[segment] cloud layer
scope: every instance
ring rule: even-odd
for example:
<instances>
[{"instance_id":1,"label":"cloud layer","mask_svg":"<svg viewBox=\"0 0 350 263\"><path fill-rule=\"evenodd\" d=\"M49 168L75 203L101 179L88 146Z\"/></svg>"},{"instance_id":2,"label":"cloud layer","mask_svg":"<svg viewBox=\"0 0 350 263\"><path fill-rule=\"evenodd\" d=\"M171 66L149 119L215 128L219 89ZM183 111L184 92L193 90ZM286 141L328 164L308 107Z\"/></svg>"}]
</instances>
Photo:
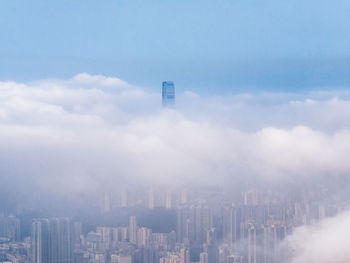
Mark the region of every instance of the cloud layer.
<instances>
[{"instance_id":1,"label":"cloud layer","mask_svg":"<svg viewBox=\"0 0 350 263\"><path fill-rule=\"evenodd\" d=\"M306 263L304 262L313 263L326 263L333 262L338 263L349 262L350 258L350 252L348 248L348 243L350 232L349 224L350 220L350 212L345 212L334 218L326 219L316 225L310 226L304 226L299 228L290 236L285 241L285 245L291 249L292 249L294 256L290 263Z\"/></svg>"},{"instance_id":2,"label":"cloud layer","mask_svg":"<svg viewBox=\"0 0 350 263\"><path fill-rule=\"evenodd\" d=\"M8 203L30 199L40 200L43 195L74 196L107 188L114 189L132 183L172 186L205 185L216 185L230 187L245 182L274 182L289 187L290 182L312 182L316 184L328 177L343 184L345 188L349 185L350 165L348 158L350 154L350 92L338 91L299 93L268 93L202 97L190 91L177 92L177 105L175 109L161 109L160 93L129 84L119 79L101 76L94 76L84 73L67 80L42 80L30 83L0 82L0 200ZM288 246L293 248L295 256L292 263L307 262L347 262L349 258L347 248L349 212L311 227L298 228L286 242Z\"/></svg>"},{"instance_id":3,"label":"cloud layer","mask_svg":"<svg viewBox=\"0 0 350 263\"><path fill-rule=\"evenodd\" d=\"M348 126L350 119L347 113L350 108L350 94L344 91L301 94L279 94L275 93L245 94L217 97L202 97L190 91L178 92L176 109L162 109L159 93L129 84L119 79L99 75L94 76L83 73L68 80L43 80L31 83L0 82L0 143L1 179L20 188L30 185L39 191L50 189L57 192L70 193L95 189L103 185L116 185L136 181L147 183L187 185L200 182L204 184L233 184L244 177L270 181L321 176L348 176L350 169L347 158L350 154L350 133Z\"/></svg>"}]
</instances>

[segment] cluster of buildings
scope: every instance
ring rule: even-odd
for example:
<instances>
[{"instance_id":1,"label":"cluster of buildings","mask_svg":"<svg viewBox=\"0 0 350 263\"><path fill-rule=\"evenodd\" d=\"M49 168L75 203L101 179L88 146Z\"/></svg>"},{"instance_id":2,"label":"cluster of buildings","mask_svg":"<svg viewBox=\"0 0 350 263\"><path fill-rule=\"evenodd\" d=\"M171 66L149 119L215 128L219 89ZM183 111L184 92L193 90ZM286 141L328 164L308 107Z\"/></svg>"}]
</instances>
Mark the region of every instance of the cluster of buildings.
<instances>
[{"instance_id":1,"label":"cluster of buildings","mask_svg":"<svg viewBox=\"0 0 350 263\"><path fill-rule=\"evenodd\" d=\"M22 239L21 232L21 227L20 220L14 216L10 215L6 217L4 214L0 214L0 262L4 263L4 262L8 263L15 262L31 262L30 254L31 244L30 238L28 237Z\"/></svg>"},{"instance_id":2,"label":"cluster of buildings","mask_svg":"<svg viewBox=\"0 0 350 263\"><path fill-rule=\"evenodd\" d=\"M20 241L21 239L20 226L20 220L15 217L11 215L9 216L5 216L4 214L0 214L0 237L2 241L7 241L5 240L12 241Z\"/></svg>"},{"instance_id":3,"label":"cluster of buildings","mask_svg":"<svg viewBox=\"0 0 350 263\"><path fill-rule=\"evenodd\" d=\"M0 215L0 262L27 263L235 263L270 263L287 262L292 252L289 248L283 245L283 241L298 226L316 223L324 218L334 216L347 207L330 205L320 202L306 194L298 197L288 196L278 193L259 193L255 191L244 192L239 200L233 200L223 193L212 193L196 194L184 191L173 191L149 189L144 192L140 191L133 192L125 189L118 193L119 198L109 193L103 195L101 206L101 215L108 213L116 209L124 209L141 207L146 208L150 211L160 207L176 216L176 226L168 232L162 233L157 232L145 226L134 216L130 215L128 224L109 226L100 225L93 229L84 233L83 228L84 222L77 221L70 218L44 218L34 219L31 223L30 237L21 237L20 220L13 216Z\"/></svg>"}]
</instances>

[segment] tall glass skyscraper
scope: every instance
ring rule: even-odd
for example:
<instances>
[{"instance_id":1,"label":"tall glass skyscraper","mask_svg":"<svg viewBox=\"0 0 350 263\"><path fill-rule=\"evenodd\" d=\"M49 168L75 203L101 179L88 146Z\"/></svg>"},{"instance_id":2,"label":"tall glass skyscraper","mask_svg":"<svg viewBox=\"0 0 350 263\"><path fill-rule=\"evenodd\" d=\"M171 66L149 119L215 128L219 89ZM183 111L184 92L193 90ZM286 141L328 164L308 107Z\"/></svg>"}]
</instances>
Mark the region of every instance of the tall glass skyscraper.
<instances>
[{"instance_id":1,"label":"tall glass skyscraper","mask_svg":"<svg viewBox=\"0 0 350 263\"><path fill-rule=\"evenodd\" d=\"M162 105L165 107L171 107L175 105L175 87L173 82L171 81L164 81L162 84Z\"/></svg>"}]
</instances>

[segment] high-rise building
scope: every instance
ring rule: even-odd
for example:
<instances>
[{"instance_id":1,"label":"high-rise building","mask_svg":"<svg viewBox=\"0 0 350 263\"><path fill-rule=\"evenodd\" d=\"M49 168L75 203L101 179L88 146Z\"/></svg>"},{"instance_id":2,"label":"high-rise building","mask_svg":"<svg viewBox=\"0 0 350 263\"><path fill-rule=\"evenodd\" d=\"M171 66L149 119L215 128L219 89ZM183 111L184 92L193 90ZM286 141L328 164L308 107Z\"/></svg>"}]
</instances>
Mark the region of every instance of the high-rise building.
<instances>
[{"instance_id":1,"label":"high-rise building","mask_svg":"<svg viewBox=\"0 0 350 263\"><path fill-rule=\"evenodd\" d=\"M149 246L139 246L134 255L134 260L131 262L140 263L159 263L159 258L157 249L153 247Z\"/></svg>"},{"instance_id":2,"label":"high-rise building","mask_svg":"<svg viewBox=\"0 0 350 263\"><path fill-rule=\"evenodd\" d=\"M190 263L190 251L187 249L184 248L180 250L181 262L182 263Z\"/></svg>"},{"instance_id":3,"label":"high-rise building","mask_svg":"<svg viewBox=\"0 0 350 263\"><path fill-rule=\"evenodd\" d=\"M170 107L175 105L175 87L173 82L171 81L164 81L162 84L162 105L165 107Z\"/></svg>"},{"instance_id":4,"label":"high-rise building","mask_svg":"<svg viewBox=\"0 0 350 263\"><path fill-rule=\"evenodd\" d=\"M205 244L203 245L204 253L205 251L208 255L208 262L211 263L219 263L219 250L218 245L214 244Z\"/></svg>"},{"instance_id":5,"label":"high-rise building","mask_svg":"<svg viewBox=\"0 0 350 263\"><path fill-rule=\"evenodd\" d=\"M185 240L189 241L191 245L201 245L205 243L207 239L207 231L211 229L212 225L212 217L211 210L208 206L204 205L192 206L185 206L183 205L178 207L177 212L177 242L181 243Z\"/></svg>"},{"instance_id":6,"label":"high-rise building","mask_svg":"<svg viewBox=\"0 0 350 263\"><path fill-rule=\"evenodd\" d=\"M208 260L208 253L204 252L203 252L201 253L200 254L200 263L209 263Z\"/></svg>"},{"instance_id":7,"label":"high-rise building","mask_svg":"<svg viewBox=\"0 0 350 263\"><path fill-rule=\"evenodd\" d=\"M107 213L111 212L111 193L109 191L105 191L107 192L104 192L103 198L101 204L101 212L103 213Z\"/></svg>"},{"instance_id":8,"label":"high-rise building","mask_svg":"<svg viewBox=\"0 0 350 263\"><path fill-rule=\"evenodd\" d=\"M131 216L129 222L129 242L135 244L137 244L137 238L138 228L136 218L135 216Z\"/></svg>"},{"instance_id":9,"label":"high-rise building","mask_svg":"<svg viewBox=\"0 0 350 263\"><path fill-rule=\"evenodd\" d=\"M31 230L32 250L32 263L73 263L74 228L70 220L66 218L53 218L51 219L37 219L32 222Z\"/></svg>"},{"instance_id":10,"label":"high-rise building","mask_svg":"<svg viewBox=\"0 0 350 263\"><path fill-rule=\"evenodd\" d=\"M48 220L42 220L44 219L40 220L35 220L32 222L31 229L31 240L32 244L31 245L32 251L31 256L32 254L32 263L41 263L48 262Z\"/></svg>"},{"instance_id":11,"label":"high-rise building","mask_svg":"<svg viewBox=\"0 0 350 263\"><path fill-rule=\"evenodd\" d=\"M148 228L144 227L142 227L138 229L138 239L137 237L138 245L141 246L146 246L150 244L151 240L152 230Z\"/></svg>"},{"instance_id":12,"label":"high-rise building","mask_svg":"<svg viewBox=\"0 0 350 263\"><path fill-rule=\"evenodd\" d=\"M7 238L12 241L18 241L21 239L20 226L20 220L13 216L5 216L1 214L0 215L0 237L4 237Z\"/></svg>"},{"instance_id":13,"label":"high-rise building","mask_svg":"<svg viewBox=\"0 0 350 263\"><path fill-rule=\"evenodd\" d=\"M186 237L188 240L188 235L187 220L189 216L189 208L184 206L181 206L177 208L177 242L181 244Z\"/></svg>"},{"instance_id":14,"label":"high-rise building","mask_svg":"<svg viewBox=\"0 0 350 263\"><path fill-rule=\"evenodd\" d=\"M248 263L257 263L257 242L256 227L252 224L248 226L247 233L247 255Z\"/></svg>"},{"instance_id":15,"label":"high-rise building","mask_svg":"<svg viewBox=\"0 0 350 263\"><path fill-rule=\"evenodd\" d=\"M96 230L96 232L100 234L102 239L102 242L104 249L109 249L111 248L112 236L112 228L106 227L97 227Z\"/></svg>"},{"instance_id":16,"label":"high-rise building","mask_svg":"<svg viewBox=\"0 0 350 263\"><path fill-rule=\"evenodd\" d=\"M212 215L211 210L208 206L204 205L200 205L195 208L195 219L193 220L195 223L195 227L194 225L195 231L195 235L194 240L197 245L201 245L207 241L207 235L209 230L210 230L214 231L212 234L212 239L210 240L214 242L215 236L216 235L215 230L210 228L212 228Z\"/></svg>"},{"instance_id":17,"label":"high-rise building","mask_svg":"<svg viewBox=\"0 0 350 263\"><path fill-rule=\"evenodd\" d=\"M166 193L165 203L165 207L168 209L171 209L173 204L173 200L171 199L173 199L172 195L173 195L172 191L168 190Z\"/></svg>"},{"instance_id":18,"label":"high-rise building","mask_svg":"<svg viewBox=\"0 0 350 263\"><path fill-rule=\"evenodd\" d=\"M222 211L222 220L223 224L222 227L223 227L222 231L224 242L224 243L229 245L230 246L237 246L239 241L241 237L241 231L240 231L243 220L242 209L239 207L225 207Z\"/></svg>"}]
</instances>

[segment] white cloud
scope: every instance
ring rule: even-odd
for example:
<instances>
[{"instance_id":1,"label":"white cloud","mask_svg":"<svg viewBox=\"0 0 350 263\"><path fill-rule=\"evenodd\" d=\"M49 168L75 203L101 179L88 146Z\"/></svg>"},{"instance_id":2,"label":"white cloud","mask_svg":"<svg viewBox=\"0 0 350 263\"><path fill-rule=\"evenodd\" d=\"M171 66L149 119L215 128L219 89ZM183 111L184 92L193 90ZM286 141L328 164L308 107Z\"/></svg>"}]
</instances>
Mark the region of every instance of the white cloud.
<instances>
[{"instance_id":1,"label":"white cloud","mask_svg":"<svg viewBox=\"0 0 350 263\"><path fill-rule=\"evenodd\" d=\"M350 133L348 129L350 102L345 96L330 94L325 95L303 94L246 94L224 97L200 97L188 92L179 95L176 110L162 110L160 95L132 85L125 87L124 82L116 78L93 76L83 73L67 81L57 80L46 80L26 84L11 82L0 82L0 158L2 170L0 177L4 180L9 179L8 173L19 181L25 175L31 178L31 184L48 190L54 185L56 189L73 191L74 187L69 185L71 176L82 183L76 187L81 191L105 184L117 185L124 180L178 184L216 182L228 185L245 176L253 176L260 179L282 181L286 178L315 177L321 175L343 176L350 174L350 166L346 158L350 155ZM111 91L104 88L112 83L123 88ZM86 82L93 87L87 89L80 86Z\"/></svg>"},{"instance_id":2,"label":"white cloud","mask_svg":"<svg viewBox=\"0 0 350 263\"><path fill-rule=\"evenodd\" d=\"M184 97L188 99L193 99L191 100L195 99L199 99L200 97L200 95L192 91L187 90L187 91L184 92Z\"/></svg>"},{"instance_id":3,"label":"white cloud","mask_svg":"<svg viewBox=\"0 0 350 263\"><path fill-rule=\"evenodd\" d=\"M68 196L87 192L92 193L101 186L114 188L129 182L154 183L165 185L214 184L229 186L237 184L243 180L255 179L268 182L301 181L314 178L316 183L321 176L350 177L350 165L348 158L350 154L350 98L347 92L315 92L304 94L241 94L230 96L203 97L191 92L177 95L177 107L173 109L162 109L160 93L148 91L140 87L133 86L116 78L93 76L83 73L69 80L44 80L32 83L0 82L0 190L12 191L18 196L21 192L24 199L33 194L47 193ZM298 228L286 243L296 251L292 263L311 262L349 262L348 245L350 214L346 213L336 218L327 220L315 226Z\"/></svg>"},{"instance_id":4,"label":"white cloud","mask_svg":"<svg viewBox=\"0 0 350 263\"><path fill-rule=\"evenodd\" d=\"M315 225L309 226L305 226L297 228L292 235L288 237L284 244L292 250L294 255L292 258L291 263L327 263L331 262L338 263L350 262L349 238L350 234L350 212L345 212L334 218L326 219Z\"/></svg>"},{"instance_id":5,"label":"white cloud","mask_svg":"<svg viewBox=\"0 0 350 263\"><path fill-rule=\"evenodd\" d=\"M92 85L106 87L113 87L126 88L131 87L131 85L124 81L118 78L114 77L106 77L102 75L90 75L86 73L80 73L71 79L71 83L75 84Z\"/></svg>"}]
</instances>

